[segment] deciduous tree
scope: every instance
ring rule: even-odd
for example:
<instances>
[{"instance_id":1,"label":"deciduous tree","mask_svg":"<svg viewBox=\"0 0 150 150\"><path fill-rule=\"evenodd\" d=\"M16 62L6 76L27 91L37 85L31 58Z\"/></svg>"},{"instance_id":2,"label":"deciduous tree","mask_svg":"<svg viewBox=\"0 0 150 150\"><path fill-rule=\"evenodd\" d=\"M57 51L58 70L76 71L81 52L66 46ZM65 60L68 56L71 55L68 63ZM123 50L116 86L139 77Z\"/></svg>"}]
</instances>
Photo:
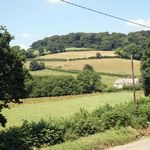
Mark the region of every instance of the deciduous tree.
<instances>
[{"instance_id":1,"label":"deciduous tree","mask_svg":"<svg viewBox=\"0 0 150 150\"><path fill-rule=\"evenodd\" d=\"M4 27L0 27L0 124L1 122L2 126L5 126L6 121L5 117L1 114L1 112L4 107L8 107L7 103L8 104L9 102L20 103L19 98L23 97L25 93L25 87L24 83L26 76L26 72L23 67L24 65L25 59L18 54L16 50L11 48L9 44L10 44L10 42L13 38L8 31Z\"/></svg>"},{"instance_id":2,"label":"deciduous tree","mask_svg":"<svg viewBox=\"0 0 150 150\"><path fill-rule=\"evenodd\" d=\"M80 82L83 89L83 92L86 93L90 93L94 92L102 90L101 89L101 78L99 74L94 71L92 66L88 65L90 66L86 65L85 66L83 72L80 73L77 77L78 81ZM86 67L87 66L89 67ZM92 70L91 68L92 67Z\"/></svg>"},{"instance_id":3,"label":"deciduous tree","mask_svg":"<svg viewBox=\"0 0 150 150\"><path fill-rule=\"evenodd\" d=\"M141 69L142 81L144 89L145 96L150 96L150 49L149 49L145 51L141 62Z\"/></svg>"}]
</instances>

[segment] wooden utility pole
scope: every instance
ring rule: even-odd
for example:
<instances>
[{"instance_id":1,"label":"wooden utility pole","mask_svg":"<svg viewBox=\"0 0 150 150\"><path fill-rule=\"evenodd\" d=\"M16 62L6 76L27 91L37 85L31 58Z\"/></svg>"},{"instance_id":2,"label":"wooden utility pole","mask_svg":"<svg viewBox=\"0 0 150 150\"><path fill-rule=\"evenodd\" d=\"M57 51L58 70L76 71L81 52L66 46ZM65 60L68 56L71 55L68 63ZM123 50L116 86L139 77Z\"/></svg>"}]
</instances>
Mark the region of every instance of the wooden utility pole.
<instances>
[{"instance_id":1,"label":"wooden utility pole","mask_svg":"<svg viewBox=\"0 0 150 150\"><path fill-rule=\"evenodd\" d=\"M137 102L136 99L136 90L135 86L134 73L134 66L133 59L133 55L131 55L131 61L132 75L132 81L133 85L132 83L133 87L133 99L135 103Z\"/></svg>"}]
</instances>

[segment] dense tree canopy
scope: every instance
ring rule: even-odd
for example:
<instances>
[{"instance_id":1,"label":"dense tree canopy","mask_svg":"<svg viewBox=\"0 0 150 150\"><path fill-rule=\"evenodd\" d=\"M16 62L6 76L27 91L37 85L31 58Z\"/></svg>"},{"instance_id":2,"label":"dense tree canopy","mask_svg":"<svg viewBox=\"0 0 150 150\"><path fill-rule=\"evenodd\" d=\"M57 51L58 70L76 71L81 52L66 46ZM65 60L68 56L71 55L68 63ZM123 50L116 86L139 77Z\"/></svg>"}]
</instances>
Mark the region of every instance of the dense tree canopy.
<instances>
[{"instance_id":1,"label":"dense tree canopy","mask_svg":"<svg viewBox=\"0 0 150 150\"><path fill-rule=\"evenodd\" d=\"M46 50L53 53L55 52L64 51L64 47L79 47L90 48L107 50L111 50L116 48L123 45L122 44L122 43L125 37L125 35L120 33L115 33L109 34L108 32L105 32L101 33L71 33L67 35L59 36L57 35L50 37L45 38L45 39L34 42L31 46L34 49L40 49L41 47Z\"/></svg>"},{"instance_id":2,"label":"dense tree canopy","mask_svg":"<svg viewBox=\"0 0 150 150\"><path fill-rule=\"evenodd\" d=\"M83 32L76 33L72 33L65 35L59 36L57 35L45 38L45 39L34 42L30 47L34 50L38 50L41 54L44 50L49 53L55 53L65 51L65 48L72 47L86 48L90 48L98 50L113 50L118 49L117 52L119 55L125 58L129 58L128 57L134 50L134 58L139 59L141 59L143 51L149 47L150 43L150 31L140 31L136 32L132 32L126 35L121 33L111 33L111 34L107 32L97 33L81 33Z\"/></svg>"},{"instance_id":3,"label":"dense tree canopy","mask_svg":"<svg viewBox=\"0 0 150 150\"><path fill-rule=\"evenodd\" d=\"M142 81L144 89L145 96L150 96L150 49L149 49L145 51L141 62L141 67Z\"/></svg>"},{"instance_id":4,"label":"dense tree canopy","mask_svg":"<svg viewBox=\"0 0 150 150\"><path fill-rule=\"evenodd\" d=\"M19 98L24 96L25 92L25 87L24 83L26 75L26 71L23 68L23 62L25 61L24 57L21 57L21 54L17 52L17 48L11 48L9 44L10 42L13 38L9 33L4 27L1 27L0 30L0 111L1 113L2 108L7 107L7 103L10 102L19 102ZM6 120L2 114L0 114L0 123L4 126L6 122Z\"/></svg>"},{"instance_id":5,"label":"dense tree canopy","mask_svg":"<svg viewBox=\"0 0 150 150\"><path fill-rule=\"evenodd\" d=\"M71 76L42 76L44 77L37 76L33 76L31 81L31 79L30 79L26 81L26 87L28 95L28 97L38 97L53 96L70 95L82 94L83 93L82 88L80 85L79 81L75 78Z\"/></svg>"},{"instance_id":6,"label":"dense tree canopy","mask_svg":"<svg viewBox=\"0 0 150 150\"><path fill-rule=\"evenodd\" d=\"M83 67L83 71L84 71L88 70L93 72L94 70L93 66L89 64L85 64L84 69Z\"/></svg>"},{"instance_id":7,"label":"dense tree canopy","mask_svg":"<svg viewBox=\"0 0 150 150\"><path fill-rule=\"evenodd\" d=\"M116 51L116 54L118 54L124 58L130 58L131 55L133 55L133 58L136 59L140 59L142 56L142 52L140 48L140 46L136 45L138 44L132 43L130 44L129 44L122 48L118 48Z\"/></svg>"},{"instance_id":8,"label":"dense tree canopy","mask_svg":"<svg viewBox=\"0 0 150 150\"><path fill-rule=\"evenodd\" d=\"M90 93L98 91L99 91L103 90L101 88L101 79L100 75L96 72L94 70L92 66L88 64L87 63L84 67L83 71L77 76L77 78L80 83L84 93Z\"/></svg>"},{"instance_id":9,"label":"dense tree canopy","mask_svg":"<svg viewBox=\"0 0 150 150\"><path fill-rule=\"evenodd\" d=\"M44 70L45 68L45 64L42 62L37 62L36 60L32 60L30 63L29 68L31 71Z\"/></svg>"},{"instance_id":10,"label":"dense tree canopy","mask_svg":"<svg viewBox=\"0 0 150 150\"><path fill-rule=\"evenodd\" d=\"M27 58L26 57L26 53L25 49L23 49L19 46L14 46L10 48L14 49L12 50L17 52L17 56L18 55L23 59Z\"/></svg>"}]
</instances>

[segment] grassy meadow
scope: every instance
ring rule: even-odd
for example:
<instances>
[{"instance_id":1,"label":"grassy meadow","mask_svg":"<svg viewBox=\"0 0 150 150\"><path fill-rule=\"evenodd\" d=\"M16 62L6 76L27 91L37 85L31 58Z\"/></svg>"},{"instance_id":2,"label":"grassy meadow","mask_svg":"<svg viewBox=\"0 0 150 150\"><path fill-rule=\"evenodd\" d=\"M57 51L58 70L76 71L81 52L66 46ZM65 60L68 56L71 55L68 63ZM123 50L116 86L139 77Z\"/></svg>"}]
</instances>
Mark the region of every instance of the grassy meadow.
<instances>
[{"instance_id":1,"label":"grassy meadow","mask_svg":"<svg viewBox=\"0 0 150 150\"><path fill-rule=\"evenodd\" d=\"M46 119L47 121L50 117L55 118L68 117L72 115L80 110L80 108L84 108L90 111L100 106L107 104L113 105L126 102L131 101L132 97L132 92L124 91L123 92L109 93L98 93L86 95L68 96L57 97L31 98L25 99L23 100L23 104L18 105L16 104L11 105L11 109L5 109L3 110L3 114L5 115L8 120L7 127L13 126L17 126L22 124L23 120L33 121L37 121L41 119ZM138 96L139 97L143 95L140 91L139 91Z\"/></svg>"},{"instance_id":2,"label":"grassy meadow","mask_svg":"<svg viewBox=\"0 0 150 150\"><path fill-rule=\"evenodd\" d=\"M64 72L58 71L47 69L43 70L33 71L30 71L31 75L36 76L44 76L57 75L61 75L65 76L66 74L66 76L70 75L76 77L77 75L78 74Z\"/></svg>"}]
</instances>

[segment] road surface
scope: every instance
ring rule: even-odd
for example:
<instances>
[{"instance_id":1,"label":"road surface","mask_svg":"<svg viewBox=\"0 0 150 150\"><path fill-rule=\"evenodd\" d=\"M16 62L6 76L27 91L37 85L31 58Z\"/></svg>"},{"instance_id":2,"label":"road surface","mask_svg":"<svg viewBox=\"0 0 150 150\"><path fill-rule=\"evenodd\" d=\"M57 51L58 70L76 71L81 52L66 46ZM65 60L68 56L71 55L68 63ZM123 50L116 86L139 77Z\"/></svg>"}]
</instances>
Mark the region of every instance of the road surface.
<instances>
[{"instance_id":1,"label":"road surface","mask_svg":"<svg viewBox=\"0 0 150 150\"><path fill-rule=\"evenodd\" d=\"M143 139L139 141L136 141L136 142L121 146L117 146L106 150L150 150L150 138L145 138L147 139Z\"/></svg>"}]
</instances>

